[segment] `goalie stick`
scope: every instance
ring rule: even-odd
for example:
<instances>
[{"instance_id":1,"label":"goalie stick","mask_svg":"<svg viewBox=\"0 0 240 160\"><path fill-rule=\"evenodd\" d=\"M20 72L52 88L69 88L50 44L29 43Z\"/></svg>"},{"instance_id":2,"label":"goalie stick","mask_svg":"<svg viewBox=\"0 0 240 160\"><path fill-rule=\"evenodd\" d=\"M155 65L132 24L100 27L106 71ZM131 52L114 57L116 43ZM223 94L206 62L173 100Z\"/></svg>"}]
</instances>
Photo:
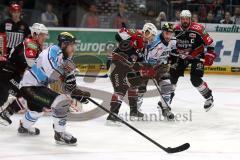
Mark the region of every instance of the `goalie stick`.
<instances>
[{"instance_id":1,"label":"goalie stick","mask_svg":"<svg viewBox=\"0 0 240 160\"><path fill-rule=\"evenodd\" d=\"M161 145L157 142L142 132L125 121L123 120L115 114L110 111L92 99L90 98L86 98L90 101L97 106L103 110L116 118L122 123L124 124L131 129L136 132L149 141L161 149L170 154L170 153L174 153L181 152L187 150L190 146L190 144L188 143L183 144L177 147L167 147L167 148Z\"/></svg>"}]
</instances>

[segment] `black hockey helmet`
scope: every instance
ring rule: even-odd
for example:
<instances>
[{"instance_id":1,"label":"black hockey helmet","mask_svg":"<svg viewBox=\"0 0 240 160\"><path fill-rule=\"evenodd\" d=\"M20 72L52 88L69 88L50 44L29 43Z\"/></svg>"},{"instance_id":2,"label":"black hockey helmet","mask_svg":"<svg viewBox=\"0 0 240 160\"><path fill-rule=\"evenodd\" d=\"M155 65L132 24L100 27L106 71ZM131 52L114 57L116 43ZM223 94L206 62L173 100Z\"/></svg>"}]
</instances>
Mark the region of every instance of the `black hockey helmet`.
<instances>
[{"instance_id":1,"label":"black hockey helmet","mask_svg":"<svg viewBox=\"0 0 240 160\"><path fill-rule=\"evenodd\" d=\"M69 43L75 43L76 38L70 33L68 32L61 32L58 36L58 40L60 47L62 43L68 44Z\"/></svg>"},{"instance_id":2,"label":"black hockey helmet","mask_svg":"<svg viewBox=\"0 0 240 160\"><path fill-rule=\"evenodd\" d=\"M73 44L74 44L76 39L75 38L71 33L67 32L61 32L58 36L58 40L59 44L58 42L59 47L61 47L63 55L63 59L65 59L69 58L69 56L66 51L68 45ZM63 47L62 44L65 44Z\"/></svg>"},{"instance_id":3,"label":"black hockey helmet","mask_svg":"<svg viewBox=\"0 0 240 160\"><path fill-rule=\"evenodd\" d=\"M171 23L167 23L169 22L165 23L162 27L162 31L170 32L174 32L174 25Z\"/></svg>"}]
</instances>

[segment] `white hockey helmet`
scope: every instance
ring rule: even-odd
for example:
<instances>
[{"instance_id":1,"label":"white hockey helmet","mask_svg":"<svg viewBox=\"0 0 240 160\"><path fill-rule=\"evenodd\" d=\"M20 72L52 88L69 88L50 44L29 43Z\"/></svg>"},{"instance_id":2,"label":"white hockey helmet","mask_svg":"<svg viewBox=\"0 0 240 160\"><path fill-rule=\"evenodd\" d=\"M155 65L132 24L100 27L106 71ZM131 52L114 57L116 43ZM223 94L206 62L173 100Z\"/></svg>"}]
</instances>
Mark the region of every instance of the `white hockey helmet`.
<instances>
[{"instance_id":1,"label":"white hockey helmet","mask_svg":"<svg viewBox=\"0 0 240 160\"><path fill-rule=\"evenodd\" d=\"M190 11L188 10L182 10L180 14L180 17L186 17L191 18L192 16Z\"/></svg>"},{"instance_id":2,"label":"white hockey helmet","mask_svg":"<svg viewBox=\"0 0 240 160\"><path fill-rule=\"evenodd\" d=\"M148 23L144 24L144 25L142 30L144 34L145 33L147 32L145 31L149 31L152 35L157 35L157 31L158 33L156 26L152 23Z\"/></svg>"},{"instance_id":3,"label":"white hockey helmet","mask_svg":"<svg viewBox=\"0 0 240 160\"><path fill-rule=\"evenodd\" d=\"M48 30L46 26L43 24L38 23L34 23L31 28L31 35L35 34L34 33L38 35L41 33L48 34Z\"/></svg>"}]
</instances>

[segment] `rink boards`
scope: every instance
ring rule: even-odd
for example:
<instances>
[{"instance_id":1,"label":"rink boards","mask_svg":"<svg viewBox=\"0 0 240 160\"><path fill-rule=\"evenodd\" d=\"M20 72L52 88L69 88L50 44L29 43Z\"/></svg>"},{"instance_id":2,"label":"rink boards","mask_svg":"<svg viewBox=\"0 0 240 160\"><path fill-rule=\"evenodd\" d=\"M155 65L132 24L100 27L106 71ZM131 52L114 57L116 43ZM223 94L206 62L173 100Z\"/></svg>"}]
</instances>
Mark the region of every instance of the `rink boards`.
<instances>
[{"instance_id":1,"label":"rink boards","mask_svg":"<svg viewBox=\"0 0 240 160\"><path fill-rule=\"evenodd\" d=\"M56 43L56 38L59 33L63 31L68 31L75 35L77 40L76 47L76 51L75 62L77 65L79 70L84 74L85 72L96 74L106 74L106 62L107 58L111 53L112 49L117 45L115 41L115 35L117 31L116 29L97 29L75 28L49 28L50 32L49 33L49 39L47 40L46 47L52 44ZM240 33L213 32L208 32L215 41L215 50L217 57L212 67L205 67L205 72L208 74L227 74L240 75Z\"/></svg>"},{"instance_id":2,"label":"rink boards","mask_svg":"<svg viewBox=\"0 0 240 160\"><path fill-rule=\"evenodd\" d=\"M104 75L108 73L108 71L104 65L98 64L90 64L88 65L84 64L84 65L78 64L77 67L80 72L81 75L87 74L88 75ZM208 74L218 74L235 75L240 75L240 67L222 66L211 66L209 67L205 67L205 73ZM185 73L189 73L190 69L191 68L187 68L185 72Z\"/></svg>"}]
</instances>

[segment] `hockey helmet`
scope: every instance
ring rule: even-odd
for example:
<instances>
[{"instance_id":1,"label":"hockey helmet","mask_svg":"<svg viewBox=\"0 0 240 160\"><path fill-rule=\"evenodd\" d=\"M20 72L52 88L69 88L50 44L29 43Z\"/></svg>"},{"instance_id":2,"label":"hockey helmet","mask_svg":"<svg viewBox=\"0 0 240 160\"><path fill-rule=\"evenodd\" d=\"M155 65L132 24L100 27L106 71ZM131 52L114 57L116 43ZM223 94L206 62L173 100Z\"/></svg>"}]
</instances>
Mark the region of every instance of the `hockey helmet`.
<instances>
[{"instance_id":1,"label":"hockey helmet","mask_svg":"<svg viewBox=\"0 0 240 160\"><path fill-rule=\"evenodd\" d=\"M58 40L59 44L66 43L66 44L71 43L75 43L76 38L70 33L68 32L61 32L58 36Z\"/></svg>"},{"instance_id":2,"label":"hockey helmet","mask_svg":"<svg viewBox=\"0 0 240 160\"><path fill-rule=\"evenodd\" d=\"M165 23L162 27L162 31L171 32L172 32L174 31L174 27L172 23L167 23L169 22Z\"/></svg>"},{"instance_id":3,"label":"hockey helmet","mask_svg":"<svg viewBox=\"0 0 240 160\"><path fill-rule=\"evenodd\" d=\"M188 10L182 10L180 14L180 17L186 17L191 18L192 16L190 11Z\"/></svg>"},{"instance_id":4,"label":"hockey helmet","mask_svg":"<svg viewBox=\"0 0 240 160\"><path fill-rule=\"evenodd\" d=\"M36 23L34 23L31 28L31 32L32 36L34 33L38 35L41 33L48 34L48 30L44 24Z\"/></svg>"},{"instance_id":5,"label":"hockey helmet","mask_svg":"<svg viewBox=\"0 0 240 160\"><path fill-rule=\"evenodd\" d=\"M12 12L21 12L22 11L22 7L18 4L17 3L13 3L9 6L9 10L12 14Z\"/></svg>"},{"instance_id":6,"label":"hockey helmet","mask_svg":"<svg viewBox=\"0 0 240 160\"><path fill-rule=\"evenodd\" d=\"M153 35L157 35L157 30L156 26L152 23L148 23L144 24L144 25L142 30L144 34L148 31Z\"/></svg>"}]
</instances>

